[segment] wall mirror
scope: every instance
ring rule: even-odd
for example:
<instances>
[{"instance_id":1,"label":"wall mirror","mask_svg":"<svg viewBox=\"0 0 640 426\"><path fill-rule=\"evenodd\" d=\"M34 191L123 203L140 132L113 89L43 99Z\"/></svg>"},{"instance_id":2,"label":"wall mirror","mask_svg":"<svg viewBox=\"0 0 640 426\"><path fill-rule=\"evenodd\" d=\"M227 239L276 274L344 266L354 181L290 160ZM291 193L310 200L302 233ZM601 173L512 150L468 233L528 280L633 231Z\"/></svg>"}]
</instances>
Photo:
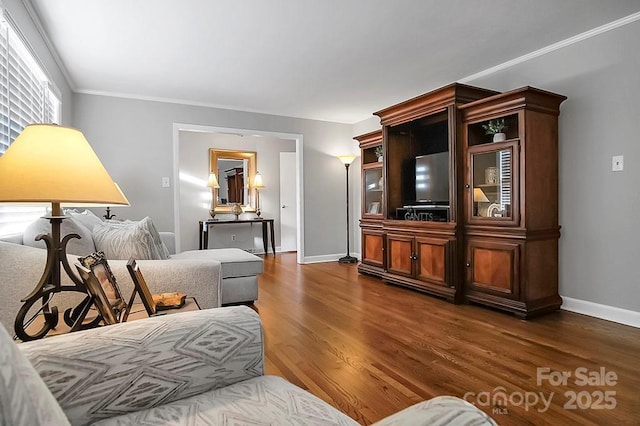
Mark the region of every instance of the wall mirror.
<instances>
[{"instance_id":1,"label":"wall mirror","mask_svg":"<svg viewBox=\"0 0 640 426\"><path fill-rule=\"evenodd\" d=\"M256 152L250 151L241 151L214 149L210 149L210 173L215 173L219 184L220 188L215 191L216 195L214 202L214 209L216 213L231 213L232 205L238 203L242 205L245 212L255 212L255 199L254 195L255 191L250 185L256 173Z\"/></svg>"}]
</instances>

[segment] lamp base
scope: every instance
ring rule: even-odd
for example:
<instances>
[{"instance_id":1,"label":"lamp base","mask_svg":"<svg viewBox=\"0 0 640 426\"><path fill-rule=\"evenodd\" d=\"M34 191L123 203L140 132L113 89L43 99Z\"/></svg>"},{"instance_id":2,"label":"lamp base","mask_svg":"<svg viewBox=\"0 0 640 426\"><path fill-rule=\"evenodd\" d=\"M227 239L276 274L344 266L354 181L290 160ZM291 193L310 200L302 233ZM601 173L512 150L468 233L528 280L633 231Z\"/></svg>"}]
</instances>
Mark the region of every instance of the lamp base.
<instances>
[{"instance_id":1,"label":"lamp base","mask_svg":"<svg viewBox=\"0 0 640 426\"><path fill-rule=\"evenodd\" d=\"M359 260L355 257L348 255L343 257L338 260L339 263L350 264L359 262L357 261Z\"/></svg>"}]
</instances>

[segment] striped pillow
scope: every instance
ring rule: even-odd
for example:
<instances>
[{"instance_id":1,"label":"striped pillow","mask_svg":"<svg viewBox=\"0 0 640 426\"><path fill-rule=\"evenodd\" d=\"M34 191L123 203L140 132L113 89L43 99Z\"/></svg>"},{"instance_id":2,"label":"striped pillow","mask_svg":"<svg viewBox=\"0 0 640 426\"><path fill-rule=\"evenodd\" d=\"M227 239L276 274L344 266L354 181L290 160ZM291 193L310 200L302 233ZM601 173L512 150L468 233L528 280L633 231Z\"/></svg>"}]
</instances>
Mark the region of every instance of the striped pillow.
<instances>
[{"instance_id":1,"label":"striped pillow","mask_svg":"<svg viewBox=\"0 0 640 426\"><path fill-rule=\"evenodd\" d=\"M124 222L112 221L105 221L104 223L96 225L93 229L93 239L96 247L96 251L103 251L107 259L121 259L126 260L132 257L136 259L151 259L155 260L168 258L168 256L156 242L150 229L156 230L150 219L148 217L138 222L128 221ZM158 242L160 238L158 233Z\"/></svg>"}]
</instances>

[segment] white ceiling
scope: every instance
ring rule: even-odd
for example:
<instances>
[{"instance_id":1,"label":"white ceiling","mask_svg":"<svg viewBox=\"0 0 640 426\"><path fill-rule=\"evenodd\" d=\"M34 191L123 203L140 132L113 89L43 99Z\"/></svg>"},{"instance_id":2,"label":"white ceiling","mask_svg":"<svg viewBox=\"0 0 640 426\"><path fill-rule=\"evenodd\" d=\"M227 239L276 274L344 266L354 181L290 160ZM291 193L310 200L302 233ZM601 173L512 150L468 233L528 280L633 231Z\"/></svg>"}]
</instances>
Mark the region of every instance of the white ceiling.
<instances>
[{"instance_id":1,"label":"white ceiling","mask_svg":"<svg viewBox=\"0 0 640 426\"><path fill-rule=\"evenodd\" d=\"M78 92L164 100L297 117L352 123L366 119L375 111L639 11L640 1L634 0L235 0L31 0L44 29L60 57L73 89Z\"/></svg>"}]
</instances>

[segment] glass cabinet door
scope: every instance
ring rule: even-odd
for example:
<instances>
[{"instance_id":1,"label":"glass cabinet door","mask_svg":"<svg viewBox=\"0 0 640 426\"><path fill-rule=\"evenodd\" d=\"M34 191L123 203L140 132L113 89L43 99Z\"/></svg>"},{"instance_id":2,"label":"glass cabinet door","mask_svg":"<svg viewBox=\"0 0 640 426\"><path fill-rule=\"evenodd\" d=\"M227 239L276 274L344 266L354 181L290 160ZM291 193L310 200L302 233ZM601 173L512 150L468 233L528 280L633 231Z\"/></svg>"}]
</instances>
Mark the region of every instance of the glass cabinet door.
<instances>
[{"instance_id":1,"label":"glass cabinet door","mask_svg":"<svg viewBox=\"0 0 640 426\"><path fill-rule=\"evenodd\" d=\"M382 197L384 184L383 180L382 167L376 167L363 170L364 194L363 214L374 215L382 215Z\"/></svg>"},{"instance_id":2,"label":"glass cabinet door","mask_svg":"<svg viewBox=\"0 0 640 426\"><path fill-rule=\"evenodd\" d=\"M472 192L471 217L483 220L491 220L514 221L517 215L514 209L516 202L516 195L514 191L514 184L517 180L514 153L514 143L501 144L499 149L484 145L470 151L470 175Z\"/></svg>"}]
</instances>

